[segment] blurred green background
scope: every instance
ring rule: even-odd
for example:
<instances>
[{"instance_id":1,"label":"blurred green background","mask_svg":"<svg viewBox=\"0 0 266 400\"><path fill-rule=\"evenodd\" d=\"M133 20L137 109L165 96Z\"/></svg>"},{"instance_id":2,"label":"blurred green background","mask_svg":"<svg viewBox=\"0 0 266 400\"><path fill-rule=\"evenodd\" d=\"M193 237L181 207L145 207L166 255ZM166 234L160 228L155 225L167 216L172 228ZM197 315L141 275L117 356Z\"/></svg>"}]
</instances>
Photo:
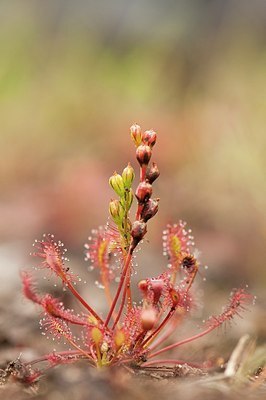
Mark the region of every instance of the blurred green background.
<instances>
[{"instance_id":1,"label":"blurred green background","mask_svg":"<svg viewBox=\"0 0 266 400\"><path fill-rule=\"evenodd\" d=\"M2 290L8 290L13 281L19 286L18 269L34 262L26 260L32 241L44 232L53 232L64 242L87 274L83 258L83 245L91 229L106 222L108 215L108 203L112 194L107 181L114 170L121 171L129 160L138 168L134 160L134 147L129 136L129 127L136 121L145 129L153 128L159 133L153 156L160 166L161 176L154 186L154 195L161 198L159 216L149 223L149 242L141 247L149 254L153 254L152 267L159 272L164 264L160 244L161 232L166 223L185 218L195 234L197 247L202 251L202 262L209 265L208 280L213 287L213 293L228 292L232 287L247 284L258 297L258 304L265 308L266 210L266 136L265 131L266 97L265 73L266 67L266 4L264 0L130 1L115 0L89 1L80 0L12 1L1 0L0 5L0 186L0 250Z\"/></svg>"}]
</instances>

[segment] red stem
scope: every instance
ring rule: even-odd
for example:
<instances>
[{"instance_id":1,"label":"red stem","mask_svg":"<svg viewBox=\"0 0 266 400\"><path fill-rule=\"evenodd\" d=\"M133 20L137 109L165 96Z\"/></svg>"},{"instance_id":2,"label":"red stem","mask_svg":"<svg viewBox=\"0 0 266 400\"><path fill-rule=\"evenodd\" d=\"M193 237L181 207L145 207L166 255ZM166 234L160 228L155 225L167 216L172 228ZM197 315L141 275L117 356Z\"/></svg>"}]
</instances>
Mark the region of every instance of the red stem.
<instances>
[{"instance_id":1,"label":"red stem","mask_svg":"<svg viewBox=\"0 0 266 400\"><path fill-rule=\"evenodd\" d=\"M126 288L127 304L127 309L129 312L132 308L132 297L130 285L130 277L131 271L129 270L128 272L126 284Z\"/></svg>"},{"instance_id":2,"label":"red stem","mask_svg":"<svg viewBox=\"0 0 266 400\"><path fill-rule=\"evenodd\" d=\"M190 277L190 281L186 289L186 293L188 293L189 289L190 289L196 276L198 271L198 267L196 267L194 272L191 278Z\"/></svg>"},{"instance_id":3,"label":"red stem","mask_svg":"<svg viewBox=\"0 0 266 400\"><path fill-rule=\"evenodd\" d=\"M127 277L126 282L126 284L124 288L123 293L119 310L114 323L112 329L113 331L115 328L115 327L119 321L120 318L124 307L125 301L127 296L128 288L128 284L129 280ZM127 276L128 278L128 273ZM128 272L130 272L129 270Z\"/></svg>"},{"instance_id":4,"label":"red stem","mask_svg":"<svg viewBox=\"0 0 266 400\"><path fill-rule=\"evenodd\" d=\"M188 343L197 339L207 334L216 328L216 326L212 326L210 327L204 331L191 337L175 343L153 353L149 355L149 358L152 358L164 352L180 346L181 345Z\"/></svg>"},{"instance_id":5,"label":"red stem","mask_svg":"<svg viewBox=\"0 0 266 400\"><path fill-rule=\"evenodd\" d=\"M143 182L144 182L146 178L146 173L147 167L148 166L144 165L140 168L140 181Z\"/></svg>"},{"instance_id":6,"label":"red stem","mask_svg":"<svg viewBox=\"0 0 266 400\"><path fill-rule=\"evenodd\" d=\"M112 303L112 298L111 296L109 282L107 276L107 271L104 269L101 274L102 283L104 287L104 291L105 293L106 299L109 305L113 304Z\"/></svg>"},{"instance_id":7,"label":"red stem","mask_svg":"<svg viewBox=\"0 0 266 400\"><path fill-rule=\"evenodd\" d=\"M67 322L68 322L74 325L83 326L87 326L87 323L86 322L82 322L74 321L73 320L62 317L58 317L66 321Z\"/></svg>"},{"instance_id":8,"label":"red stem","mask_svg":"<svg viewBox=\"0 0 266 400\"><path fill-rule=\"evenodd\" d=\"M97 320L99 322L102 324L103 324L103 321L98 315L88 304L80 295L76 290L72 284L71 282L67 281L66 285L72 293L77 299Z\"/></svg>"},{"instance_id":9,"label":"red stem","mask_svg":"<svg viewBox=\"0 0 266 400\"><path fill-rule=\"evenodd\" d=\"M140 220L141 215L143 208L143 204L138 204L136 215L135 219L138 220Z\"/></svg>"},{"instance_id":10,"label":"red stem","mask_svg":"<svg viewBox=\"0 0 266 400\"><path fill-rule=\"evenodd\" d=\"M117 291L110 309L106 319L104 323L104 327L106 327L108 324L111 318L116 305L122 289L125 279L127 275L128 270L130 267L130 265L132 257L133 248L134 247L130 246L124 265L122 272L120 282Z\"/></svg>"},{"instance_id":11,"label":"red stem","mask_svg":"<svg viewBox=\"0 0 266 400\"><path fill-rule=\"evenodd\" d=\"M176 308L171 308L169 312L162 322L161 323L154 332L152 332L150 336L146 338L142 344L143 347L146 344L156 336L169 320L172 316L173 315Z\"/></svg>"},{"instance_id":12,"label":"red stem","mask_svg":"<svg viewBox=\"0 0 266 400\"><path fill-rule=\"evenodd\" d=\"M177 325L177 324L174 320L174 322L170 328L161 336L160 337L152 346L149 346L149 349L152 350L153 350L166 340L174 332Z\"/></svg>"},{"instance_id":13,"label":"red stem","mask_svg":"<svg viewBox=\"0 0 266 400\"><path fill-rule=\"evenodd\" d=\"M140 182L144 182L146 177L146 173L147 167L146 165L142 165L144 166L140 167ZM138 204L136 215L135 219L138 220L140 220L141 213L143 208L143 204Z\"/></svg>"}]
</instances>

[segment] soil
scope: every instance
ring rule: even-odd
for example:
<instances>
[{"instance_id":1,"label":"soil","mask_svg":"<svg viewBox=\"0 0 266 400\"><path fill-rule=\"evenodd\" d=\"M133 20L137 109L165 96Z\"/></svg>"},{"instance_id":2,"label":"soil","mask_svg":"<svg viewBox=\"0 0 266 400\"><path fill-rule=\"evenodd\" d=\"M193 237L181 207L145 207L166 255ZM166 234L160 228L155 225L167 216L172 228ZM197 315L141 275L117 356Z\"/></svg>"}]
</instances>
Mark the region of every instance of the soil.
<instances>
[{"instance_id":1,"label":"soil","mask_svg":"<svg viewBox=\"0 0 266 400\"><path fill-rule=\"evenodd\" d=\"M26 387L11 380L0 386L0 400L24 400L28 399L53 400L129 400L170 399L195 400L201 399L208 400L253 398L266 399L266 349L262 339L256 346L253 339L240 333L233 340L233 346L225 349L223 354L225 358L224 366L208 372L185 365L172 367L168 366L155 366L143 368L111 368L100 371L88 367L84 361L78 363L60 366L51 370L35 385L31 387ZM8 362L15 360L22 354L21 359L28 361L53 350L52 343L41 336L38 324L38 314L36 307L22 298L20 287L11 291L1 291L0 314L0 368L4 370ZM202 347L201 353L195 353L200 359L208 359L212 353L218 355L221 351L221 342L218 350L214 348L218 337L213 335L204 346L200 343ZM254 320L262 321L261 317Z\"/></svg>"}]
</instances>

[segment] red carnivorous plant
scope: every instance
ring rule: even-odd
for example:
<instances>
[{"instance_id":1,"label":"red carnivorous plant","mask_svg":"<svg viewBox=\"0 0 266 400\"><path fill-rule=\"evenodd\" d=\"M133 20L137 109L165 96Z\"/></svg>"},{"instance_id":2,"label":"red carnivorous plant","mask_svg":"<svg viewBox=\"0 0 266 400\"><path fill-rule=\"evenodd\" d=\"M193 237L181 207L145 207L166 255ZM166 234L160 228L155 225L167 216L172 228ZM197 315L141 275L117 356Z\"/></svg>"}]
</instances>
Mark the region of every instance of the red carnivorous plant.
<instances>
[{"instance_id":1,"label":"red carnivorous plant","mask_svg":"<svg viewBox=\"0 0 266 400\"><path fill-rule=\"evenodd\" d=\"M140 167L140 180L134 193L132 187L135 176L134 170L130 164L126 166L121 175L115 172L110 178L109 183L116 197L110 201L109 210L112 222L93 231L85 247L86 261L89 261L91 269L96 268L99 274L99 283L104 290L108 308L107 315L100 313L91 306L88 292L88 300L80 295L76 283L80 280L68 267L63 243L56 241L53 235L44 235L42 239L35 242L35 252L32 254L40 259L39 267L44 270L48 270L60 280L64 289L69 291L80 304L80 311L76 312L65 307L62 300L49 294L38 294L32 276L29 272L21 272L24 296L41 307L41 323L43 334L63 341L66 346L65 351L54 351L30 362L22 363L19 359L9 364L1 377L7 378L11 375L19 381L30 384L38 380L47 369L63 364L83 360L90 366L99 368L120 365L143 367L161 363L174 365L187 363L181 360L156 358L161 354L202 337L239 315L252 297L242 288L233 291L227 305L219 315L210 317L200 330L193 336L181 339L167 346L163 345L189 315L193 304L192 287L201 266L197 257L191 232L182 221L172 225L168 225L163 233L163 250L168 259L166 270L159 275L141 280L137 285L142 299L138 304L132 300L132 273L134 253L145 236L149 220L155 216L158 210L159 199L153 197L153 184L159 176L159 170L156 163L151 161L153 149L158 135L152 130L142 132L140 126L134 124L130 129L131 137L136 147L136 157ZM137 204L136 213L133 219L129 213L135 197Z\"/></svg>"}]
</instances>

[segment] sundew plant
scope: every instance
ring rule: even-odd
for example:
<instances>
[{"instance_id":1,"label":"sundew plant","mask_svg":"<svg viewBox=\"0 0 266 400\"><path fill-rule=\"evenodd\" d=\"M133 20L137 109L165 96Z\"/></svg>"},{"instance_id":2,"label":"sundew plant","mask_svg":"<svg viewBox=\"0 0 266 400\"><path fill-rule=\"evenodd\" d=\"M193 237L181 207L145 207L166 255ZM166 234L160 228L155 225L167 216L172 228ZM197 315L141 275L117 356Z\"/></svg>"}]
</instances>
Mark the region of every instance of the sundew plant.
<instances>
[{"instance_id":1,"label":"sundew plant","mask_svg":"<svg viewBox=\"0 0 266 400\"><path fill-rule=\"evenodd\" d=\"M11 376L16 380L30 385L36 382L47 370L62 364L72 363L82 360L90 367L103 368L123 365L132 368L143 368L156 364L190 364L185 360L160 357L170 351L198 339L225 324L240 314L252 297L242 288L233 290L227 304L221 313L210 317L193 336L182 338L167 345L170 335L177 336L181 324L188 318L195 303L193 293L193 284L201 267L190 231L182 221L167 226L163 233L163 251L167 258L165 270L158 276L149 276L137 283L141 301L137 303L132 299L132 275L134 254L145 237L149 220L157 214L159 199L153 197L153 184L159 176L159 170L156 163L151 161L153 150L157 140L157 134L154 130L142 131L139 125L135 124L130 128L131 138L136 148L136 157L140 168L139 181L134 194L132 187L136 174L129 163L121 174L115 173L108 179L115 198L110 201L109 208L111 223L94 230L85 245L86 262L91 269L95 269L99 275L98 281L104 290L99 292L99 296L105 295L108 310L106 314L100 313L90 305L90 289L85 299L79 292L77 283L81 279L69 268L63 243L56 241L53 235L44 235L41 240L36 240L33 255L40 260L38 268L55 276L61 282L63 289L69 291L80 305L77 311L65 307L63 300L48 293L39 294L32 274L28 271L22 271L23 292L26 298L38 305L41 311L40 323L43 335L57 341L62 341L65 347L63 351L54 351L30 362L23 362L19 359L9 364L2 374L3 382ZM137 202L135 216L130 213L133 201Z\"/></svg>"}]
</instances>

